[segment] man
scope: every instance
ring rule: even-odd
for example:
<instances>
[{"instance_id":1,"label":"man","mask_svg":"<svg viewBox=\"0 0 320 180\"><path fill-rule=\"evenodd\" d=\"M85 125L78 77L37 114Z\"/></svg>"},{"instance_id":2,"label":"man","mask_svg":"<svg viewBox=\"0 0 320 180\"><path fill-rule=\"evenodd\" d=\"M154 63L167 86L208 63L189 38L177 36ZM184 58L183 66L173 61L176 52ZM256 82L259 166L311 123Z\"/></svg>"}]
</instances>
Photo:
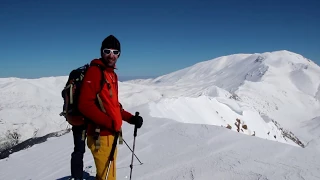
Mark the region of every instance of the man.
<instances>
[{"instance_id":1,"label":"man","mask_svg":"<svg viewBox=\"0 0 320 180\"><path fill-rule=\"evenodd\" d=\"M118 100L118 79L117 75L114 71L117 61L120 56L121 50L120 43L117 38L112 35L110 35L103 40L100 51L101 54L101 58L92 60L90 64L92 65L87 71L82 84L79 99L78 109L92 123L88 123L87 134L87 145L93 155L96 167L96 180L106 180L108 158L110 154L115 134L121 131L122 120L134 125L138 128L142 127L143 121L142 116L134 116L130 113L124 110ZM117 151L115 150L114 156L109 171L108 180L116 180L116 162ZM96 137L96 130L97 126L101 129L98 137ZM103 81L100 80L104 77Z\"/></svg>"}]
</instances>

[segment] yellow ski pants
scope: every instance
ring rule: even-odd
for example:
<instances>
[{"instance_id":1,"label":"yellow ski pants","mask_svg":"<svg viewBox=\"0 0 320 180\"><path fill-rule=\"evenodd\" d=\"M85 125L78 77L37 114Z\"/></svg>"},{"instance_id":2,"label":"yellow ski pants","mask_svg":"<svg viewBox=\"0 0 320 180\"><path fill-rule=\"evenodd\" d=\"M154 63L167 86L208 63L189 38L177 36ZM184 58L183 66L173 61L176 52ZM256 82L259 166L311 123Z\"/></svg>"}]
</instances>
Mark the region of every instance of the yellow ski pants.
<instances>
[{"instance_id":1,"label":"yellow ski pants","mask_svg":"<svg viewBox=\"0 0 320 180\"><path fill-rule=\"evenodd\" d=\"M107 166L107 162L111 151L114 138L114 136L113 135L110 135L106 136L100 136L100 147L97 151L95 148L95 141L93 136L88 136L87 141L87 145L89 149L90 149L94 159L96 168L96 180L106 180ZM108 178L107 180L116 180L116 166L117 148L116 148L113 160L111 163Z\"/></svg>"}]
</instances>

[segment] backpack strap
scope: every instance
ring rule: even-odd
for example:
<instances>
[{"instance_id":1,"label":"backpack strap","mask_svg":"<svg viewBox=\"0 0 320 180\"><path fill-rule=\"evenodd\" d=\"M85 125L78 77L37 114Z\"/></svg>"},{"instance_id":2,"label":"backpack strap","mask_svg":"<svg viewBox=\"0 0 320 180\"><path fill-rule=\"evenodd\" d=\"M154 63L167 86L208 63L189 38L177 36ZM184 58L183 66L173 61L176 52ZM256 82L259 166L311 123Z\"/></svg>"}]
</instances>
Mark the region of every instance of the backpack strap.
<instances>
[{"instance_id":1,"label":"backpack strap","mask_svg":"<svg viewBox=\"0 0 320 180\"><path fill-rule=\"evenodd\" d=\"M97 96L97 100L101 110L106 113L106 111L103 106L102 101L99 95L103 88L105 81L104 70L102 66L98 64L93 64L93 65L98 67L100 70L101 74L100 87L100 91L97 93L96 98ZM100 127L101 126L97 125L96 124L94 137L95 143L95 148L97 151L100 147Z\"/></svg>"},{"instance_id":2,"label":"backpack strap","mask_svg":"<svg viewBox=\"0 0 320 180\"><path fill-rule=\"evenodd\" d=\"M101 76L100 87L100 91L98 92L101 92L105 83L106 83L109 91L110 96L112 97L113 94L111 89L111 85L110 83L105 76L103 72L104 72L104 69L101 65L97 64L91 64L94 66L100 67L99 68L101 71Z\"/></svg>"}]
</instances>

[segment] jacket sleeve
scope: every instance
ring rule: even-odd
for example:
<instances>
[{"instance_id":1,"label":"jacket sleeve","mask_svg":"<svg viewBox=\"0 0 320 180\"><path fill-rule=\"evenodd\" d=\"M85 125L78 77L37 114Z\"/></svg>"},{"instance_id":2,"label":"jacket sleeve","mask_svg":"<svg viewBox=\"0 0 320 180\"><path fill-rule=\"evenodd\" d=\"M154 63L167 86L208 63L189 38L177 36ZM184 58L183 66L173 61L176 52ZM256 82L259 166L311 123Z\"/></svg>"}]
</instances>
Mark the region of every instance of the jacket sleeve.
<instances>
[{"instance_id":1,"label":"jacket sleeve","mask_svg":"<svg viewBox=\"0 0 320 180\"><path fill-rule=\"evenodd\" d=\"M97 105L97 101L96 97L97 93L99 93L101 86L100 88L101 76L101 70L97 67L93 66L88 69L84 78L81 86L79 99L78 104L78 108L81 113L86 117L93 121L95 123L101 126L103 126L109 129L113 129L112 123L112 119L103 112L100 109Z\"/></svg>"},{"instance_id":2,"label":"jacket sleeve","mask_svg":"<svg viewBox=\"0 0 320 180\"><path fill-rule=\"evenodd\" d=\"M128 122L128 123L132 124L130 121L130 119L133 115L130 113L124 110L121 112L121 116L122 115L124 121Z\"/></svg>"},{"instance_id":3,"label":"jacket sleeve","mask_svg":"<svg viewBox=\"0 0 320 180\"><path fill-rule=\"evenodd\" d=\"M131 124L133 123L129 121L131 120L130 119L133 115L127 111L123 109L121 102L120 104L119 102L120 106L122 119L127 122Z\"/></svg>"}]
</instances>

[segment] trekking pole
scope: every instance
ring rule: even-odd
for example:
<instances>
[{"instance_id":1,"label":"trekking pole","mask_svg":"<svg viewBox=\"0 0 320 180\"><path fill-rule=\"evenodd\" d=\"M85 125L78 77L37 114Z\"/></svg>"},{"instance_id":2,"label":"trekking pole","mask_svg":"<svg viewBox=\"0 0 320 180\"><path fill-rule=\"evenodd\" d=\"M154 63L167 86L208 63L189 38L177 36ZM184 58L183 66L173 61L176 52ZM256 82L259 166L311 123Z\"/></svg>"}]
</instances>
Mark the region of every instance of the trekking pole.
<instances>
[{"instance_id":1,"label":"trekking pole","mask_svg":"<svg viewBox=\"0 0 320 180\"><path fill-rule=\"evenodd\" d=\"M106 165L107 167L106 180L108 179L108 177L110 169L111 163L114 159L114 155L117 144L117 142L119 134L120 133L116 132L112 146L112 148L110 154L108 158L107 165Z\"/></svg>"},{"instance_id":2,"label":"trekking pole","mask_svg":"<svg viewBox=\"0 0 320 180\"><path fill-rule=\"evenodd\" d=\"M137 127L135 124L134 131L134 139L133 144L132 157L130 167L131 168L130 173L130 180L131 180L132 176L133 163L134 155L135 145L135 141L137 134ZM139 112L137 112L136 111L135 116L139 116Z\"/></svg>"},{"instance_id":3,"label":"trekking pole","mask_svg":"<svg viewBox=\"0 0 320 180\"><path fill-rule=\"evenodd\" d=\"M136 155L127 143L124 139L123 140L132 153L134 153L134 155L136 158L140 163L141 166L143 164Z\"/></svg>"}]
</instances>

